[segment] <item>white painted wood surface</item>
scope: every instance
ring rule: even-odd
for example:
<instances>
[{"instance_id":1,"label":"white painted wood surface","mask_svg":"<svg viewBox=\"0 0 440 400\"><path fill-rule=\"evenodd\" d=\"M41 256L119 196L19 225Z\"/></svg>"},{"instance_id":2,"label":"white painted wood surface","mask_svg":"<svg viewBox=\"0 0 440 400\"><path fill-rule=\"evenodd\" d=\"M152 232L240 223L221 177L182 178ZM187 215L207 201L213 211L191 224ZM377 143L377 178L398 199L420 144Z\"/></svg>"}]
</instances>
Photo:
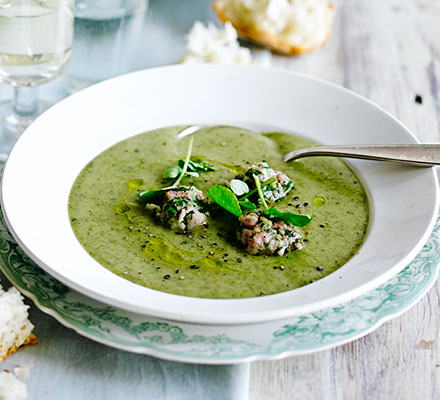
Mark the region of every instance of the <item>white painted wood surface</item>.
<instances>
[{"instance_id":1,"label":"white painted wood surface","mask_svg":"<svg viewBox=\"0 0 440 400\"><path fill-rule=\"evenodd\" d=\"M333 0L336 16L331 37L326 47L306 56L298 57L273 56L271 62L273 66L302 72L340 84L365 96L389 111L409 127L422 142L440 142L440 0ZM374 332L350 344L328 351L271 362L255 362L251 366L250 400L297 400L344 400L397 400L440 399L440 349L439 342L440 312L439 283L421 301L403 315L386 323ZM216 19L210 7L211 0L152 0L142 52L140 52L137 67L142 68L172 63L179 59L183 44L183 36L189 29L196 18L204 21ZM57 83L47 85L49 91L42 87L42 96L54 101L65 96ZM0 97L9 97L9 88L0 85ZM422 105L415 102L416 94L423 98Z\"/></svg>"},{"instance_id":2,"label":"white painted wood surface","mask_svg":"<svg viewBox=\"0 0 440 400\"><path fill-rule=\"evenodd\" d=\"M407 125L422 142L440 142L440 2L427 0L333 0L336 11L336 17L331 37L326 47L310 55L297 58L274 56L271 65L306 73L338 83L363 95L380 105ZM289 358L274 362L257 362L251 365L250 400L276 399L282 400L387 399L440 399L439 294L440 283L438 283L423 299L403 315L386 323L374 332L350 344L316 354ZM416 94L422 97L422 105L415 102Z\"/></svg>"}]
</instances>

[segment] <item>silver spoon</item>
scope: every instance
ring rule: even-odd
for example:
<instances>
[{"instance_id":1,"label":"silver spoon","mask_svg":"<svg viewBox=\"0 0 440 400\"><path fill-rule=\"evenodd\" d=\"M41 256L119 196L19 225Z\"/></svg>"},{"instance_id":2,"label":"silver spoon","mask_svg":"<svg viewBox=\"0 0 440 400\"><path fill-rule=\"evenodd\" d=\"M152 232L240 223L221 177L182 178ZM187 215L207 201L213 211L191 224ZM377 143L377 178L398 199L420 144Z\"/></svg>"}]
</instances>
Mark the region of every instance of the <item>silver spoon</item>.
<instances>
[{"instance_id":1,"label":"silver spoon","mask_svg":"<svg viewBox=\"0 0 440 400\"><path fill-rule=\"evenodd\" d=\"M347 145L341 146L337 145L321 146L317 146L299 149L288 153L284 157L285 162L304 157L315 156L332 156L372 160L393 162L422 167L430 167L440 165L440 144L409 144L393 145ZM182 130L177 137L180 138L190 135L209 126L205 125L193 125Z\"/></svg>"},{"instance_id":2,"label":"silver spoon","mask_svg":"<svg viewBox=\"0 0 440 400\"><path fill-rule=\"evenodd\" d=\"M348 145L340 146L336 145L326 146L317 146L299 149L288 153L284 157L284 161L286 162L303 157L314 156L332 156L352 158L382 161L387 161L422 167L431 167L436 165L440 165L440 144L404 144L400 145Z\"/></svg>"}]
</instances>

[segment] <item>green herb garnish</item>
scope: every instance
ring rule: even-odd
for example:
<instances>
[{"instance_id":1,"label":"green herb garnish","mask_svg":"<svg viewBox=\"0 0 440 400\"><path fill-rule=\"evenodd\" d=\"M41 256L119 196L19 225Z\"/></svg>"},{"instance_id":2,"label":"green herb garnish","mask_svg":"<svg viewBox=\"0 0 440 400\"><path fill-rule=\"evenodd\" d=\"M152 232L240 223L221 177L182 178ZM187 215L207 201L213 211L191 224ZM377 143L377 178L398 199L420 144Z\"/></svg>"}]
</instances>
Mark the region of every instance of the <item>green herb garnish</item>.
<instances>
[{"instance_id":1,"label":"green herb garnish","mask_svg":"<svg viewBox=\"0 0 440 400\"><path fill-rule=\"evenodd\" d=\"M177 179L172 186L160 189L140 192L138 195L138 200L145 202L151 202L157 199L163 195L166 191L177 187L187 171L188 166L192 150L194 139L192 136L189 141L186 157L183 166L181 167L180 174ZM175 170L174 172L169 171L170 175L174 174Z\"/></svg>"},{"instance_id":2,"label":"green herb garnish","mask_svg":"<svg viewBox=\"0 0 440 400\"><path fill-rule=\"evenodd\" d=\"M248 200L244 200L246 201L239 201L239 205L244 209L249 210L253 210L257 209L257 206L255 204Z\"/></svg>"},{"instance_id":3,"label":"green herb garnish","mask_svg":"<svg viewBox=\"0 0 440 400\"><path fill-rule=\"evenodd\" d=\"M176 187L184 176L187 170L190 159L191 154L194 140L194 137L191 137L189 141L187 152L184 164L183 164L181 173L177 180L176 181L172 186L172 187Z\"/></svg>"},{"instance_id":4,"label":"green herb garnish","mask_svg":"<svg viewBox=\"0 0 440 400\"><path fill-rule=\"evenodd\" d=\"M166 190L170 189L171 187L170 188L166 188L162 189L154 190L140 192L138 195L138 200L143 202L150 203L151 203L158 199L164 194Z\"/></svg>"},{"instance_id":5,"label":"green herb garnish","mask_svg":"<svg viewBox=\"0 0 440 400\"><path fill-rule=\"evenodd\" d=\"M174 179L178 177L182 170L178 165L174 165L169 167L163 172L162 177L166 179Z\"/></svg>"},{"instance_id":6,"label":"green herb garnish","mask_svg":"<svg viewBox=\"0 0 440 400\"><path fill-rule=\"evenodd\" d=\"M258 176L253 175L259 197L265 209L261 212L265 215L272 216L290 224L298 227L302 227L306 225L311 221L312 217L308 215L297 214L290 212L281 212L274 208L269 208L265 200L261 189L262 185L260 184Z\"/></svg>"},{"instance_id":7,"label":"green herb garnish","mask_svg":"<svg viewBox=\"0 0 440 400\"><path fill-rule=\"evenodd\" d=\"M205 162L196 160L189 160L188 162L187 169L184 176L188 176L199 177L199 173L204 173L213 171L217 170L214 167ZM165 179L173 179L177 178L181 173L182 175L183 168L185 164L185 160L179 159L177 165L170 166L163 172L162 177Z\"/></svg>"},{"instance_id":8,"label":"green herb garnish","mask_svg":"<svg viewBox=\"0 0 440 400\"><path fill-rule=\"evenodd\" d=\"M239 202L236 196L229 188L219 185L213 185L208 191L208 196L216 203L221 207L238 217L240 217L243 215L240 206Z\"/></svg>"},{"instance_id":9,"label":"green herb garnish","mask_svg":"<svg viewBox=\"0 0 440 400\"><path fill-rule=\"evenodd\" d=\"M263 215L269 215L291 224L298 227L302 227L308 224L312 220L311 216L303 214L297 214L290 212L281 212L274 208L269 208L263 211Z\"/></svg>"},{"instance_id":10,"label":"green herb garnish","mask_svg":"<svg viewBox=\"0 0 440 400\"><path fill-rule=\"evenodd\" d=\"M212 166L205 162L200 160L190 160L188 165L188 169L189 171L198 172L209 172L217 170ZM179 160L178 164L181 168L183 164L183 160Z\"/></svg>"},{"instance_id":11,"label":"green herb garnish","mask_svg":"<svg viewBox=\"0 0 440 400\"><path fill-rule=\"evenodd\" d=\"M268 209L268 207L263 195L261 188L261 185L259 179L257 175L253 175L253 176L256 186L257 191L263 206L264 206L265 209Z\"/></svg>"},{"instance_id":12,"label":"green herb garnish","mask_svg":"<svg viewBox=\"0 0 440 400\"><path fill-rule=\"evenodd\" d=\"M170 207L168 207L168 211L173 215L175 216L177 213L177 212L174 208Z\"/></svg>"},{"instance_id":13,"label":"green herb garnish","mask_svg":"<svg viewBox=\"0 0 440 400\"><path fill-rule=\"evenodd\" d=\"M266 186L271 184L277 180L275 177L273 178L271 178L266 181L262 183L260 183L260 187L262 188ZM240 199L243 200L248 198L254 194L258 192L257 188L249 192Z\"/></svg>"}]
</instances>

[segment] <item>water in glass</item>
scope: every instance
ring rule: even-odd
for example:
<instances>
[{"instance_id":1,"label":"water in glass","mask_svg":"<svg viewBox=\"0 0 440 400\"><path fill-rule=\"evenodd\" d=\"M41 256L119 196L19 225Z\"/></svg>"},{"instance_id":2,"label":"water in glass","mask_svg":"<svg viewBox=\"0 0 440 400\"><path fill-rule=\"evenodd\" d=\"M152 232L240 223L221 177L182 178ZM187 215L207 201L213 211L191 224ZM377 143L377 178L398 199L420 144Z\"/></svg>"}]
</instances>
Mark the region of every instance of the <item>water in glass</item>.
<instances>
[{"instance_id":1,"label":"water in glass","mask_svg":"<svg viewBox=\"0 0 440 400\"><path fill-rule=\"evenodd\" d=\"M93 83L128 72L133 70L136 53L139 49L138 45L143 29L148 0L77 0L75 4L75 12L74 33L75 37L71 60L67 71L68 89L71 92L81 89Z\"/></svg>"}]
</instances>

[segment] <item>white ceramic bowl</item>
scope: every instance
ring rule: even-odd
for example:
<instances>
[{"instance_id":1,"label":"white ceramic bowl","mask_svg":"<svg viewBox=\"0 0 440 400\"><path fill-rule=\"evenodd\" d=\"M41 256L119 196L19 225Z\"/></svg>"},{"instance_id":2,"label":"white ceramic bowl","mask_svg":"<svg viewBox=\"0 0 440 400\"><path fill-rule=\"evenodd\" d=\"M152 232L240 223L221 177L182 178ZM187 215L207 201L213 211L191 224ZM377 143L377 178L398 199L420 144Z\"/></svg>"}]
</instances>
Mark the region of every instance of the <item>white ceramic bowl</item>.
<instances>
[{"instance_id":1,"label":"white ceramic bowl","mask_svg":"<svg viewBox=\"0 0 440 400\"><path fill-rule=\"evenodd\" d=\"M227 124L259 130L277 130L297 133L326 144L415 143L415 139L407 129L393 117L367 100L339 86L286 71L248 67L202 65L162 67L129 74L95 85L64 100L46 112L27 129L13 150L3 173L3 208L7 222L15 238L32 259L53 276L80 292L114 306L147 315L195 323L230 324L267 321L310 312L347 301L383 283L408 264L422 247L431 232L438 210L438 190L434 171L377 162L351 161L351 165L357 172L367 189L371 206L371 218L367 237L358 254L336 272L312 284L287 292L260 298L220 300L183 297L152 290L127 281L101 266L79 244L70 226L67 209L69 191L80 170L100 152L122 139L150 129L179 124Z\"/></svg>"}]
</instances>

